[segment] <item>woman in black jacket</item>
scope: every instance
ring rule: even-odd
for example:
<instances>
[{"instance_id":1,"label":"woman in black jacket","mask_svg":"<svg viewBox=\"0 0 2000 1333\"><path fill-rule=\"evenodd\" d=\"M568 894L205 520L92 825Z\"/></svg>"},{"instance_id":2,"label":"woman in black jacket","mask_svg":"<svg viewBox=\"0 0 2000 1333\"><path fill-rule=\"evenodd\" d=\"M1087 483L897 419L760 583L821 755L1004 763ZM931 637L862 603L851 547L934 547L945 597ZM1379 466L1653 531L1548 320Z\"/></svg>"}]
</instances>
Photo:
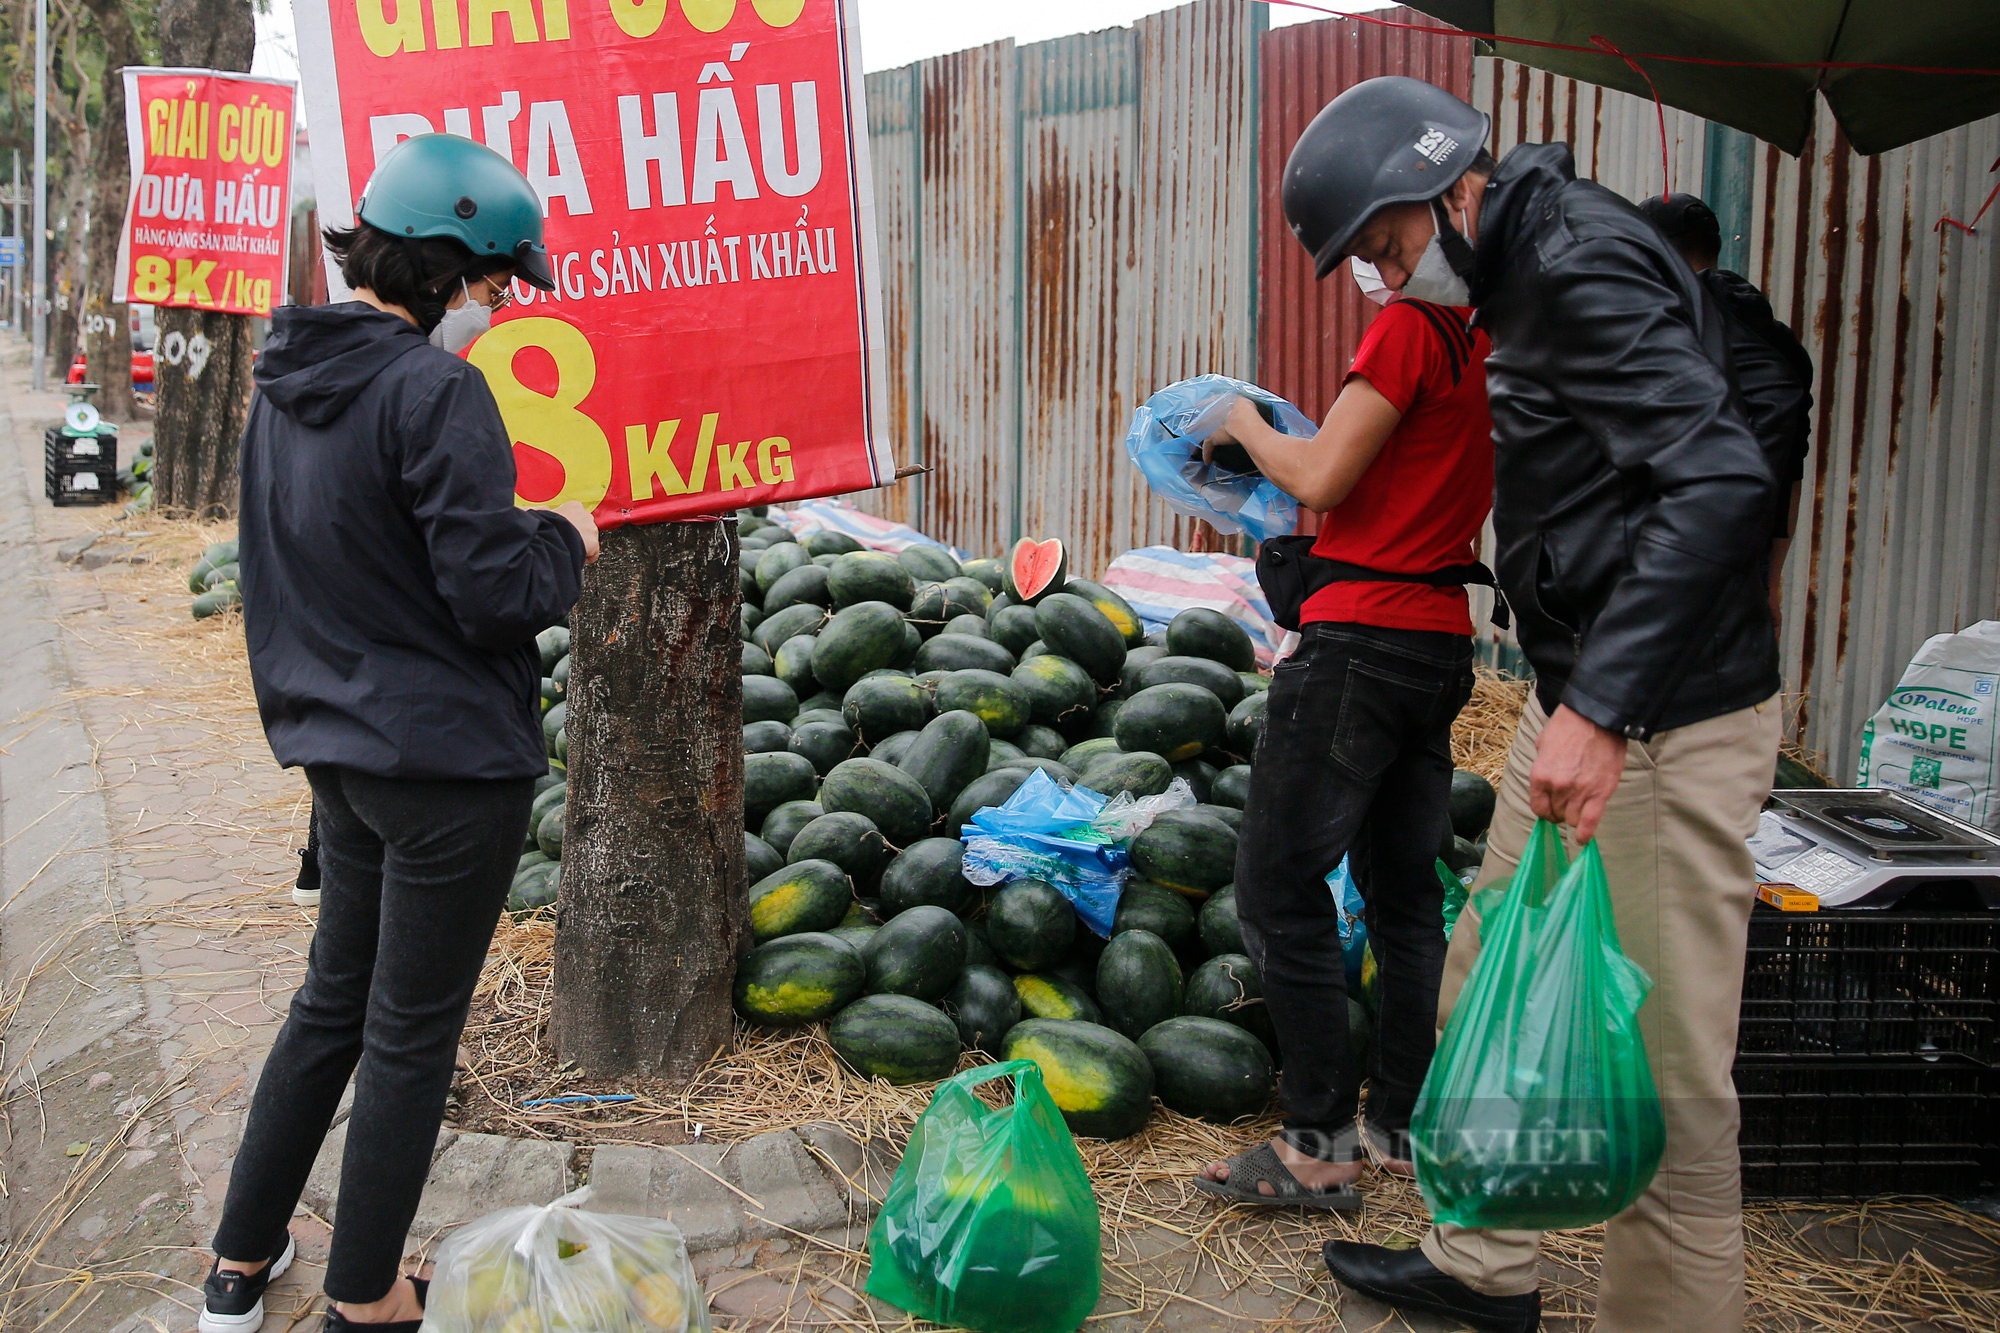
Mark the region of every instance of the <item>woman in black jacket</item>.
<instances>
[{"instance_id":1,"label":"woman in black jacket","mask_svg":"<svg viewBox=\"0 0 2000 1333\"><path fill-rule=\"evenodd\" d=\"M199 1324L203 1333L245 1333L262 1325L264 1289L293 1258L287 1226L350 1074L356 1082L324 1290L333 1301L324 1329L417 1330L424 1287L397 1271L436 1140L470 998L523 841L535 779L548 770L539 717L537 634L569 611L596 547L596 526L579 503L548 512L516 508L511 442L484 377L456 355L505 301L510 278L550 289L539 200L510 162L470 140L431 134L384 153L360 203L356 228L326 236L355 299L325 307L280 309L255 373L257 391L241 452L240 563L246 634L259 709L277 761L304 767L313 792L322 895L308 971L262 1072L230 1181Z\"/></svg>"}]
</instances>

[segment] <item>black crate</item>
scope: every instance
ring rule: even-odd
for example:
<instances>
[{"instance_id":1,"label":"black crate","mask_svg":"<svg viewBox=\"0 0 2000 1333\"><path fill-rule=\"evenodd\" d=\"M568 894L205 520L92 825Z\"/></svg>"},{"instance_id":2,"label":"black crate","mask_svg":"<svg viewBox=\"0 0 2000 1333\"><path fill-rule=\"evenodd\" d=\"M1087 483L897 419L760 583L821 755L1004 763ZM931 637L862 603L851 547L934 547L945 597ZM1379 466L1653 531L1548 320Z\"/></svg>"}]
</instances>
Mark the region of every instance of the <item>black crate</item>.
<instances>
[{"instance_id":1,"label":"black crate","mask_svg":"<svg viewBox=\"0 0 2000 1333\"><path fill-rule=\"evenodd\" d=\"M1890 912L1826 910L1813 913L1786 913L1759 907L1751 917L1737 1051L1741 1057L1882 1057L1927 1058L1936 1054L2000 1064L2000 912Z\"/></svg>"},{"instance_id":2,"label":"black crate","mask_svg":"<svg viewBox=\"0 0 2000 1333\"><path fill-rule=\"evenodd\" d=\"M57 506L108 504L117 499L117 436L114 432L100 431L95 438L68 436L57 426L45 430L45 496Z\"/></svg>"},{"instance_id":3,"label":"black crate","mask_svg":"<svg viewBox=\"0 0 2000 1333\"><path fill-rule=\"evenodd\" d=\"M2000 1182L2000 1116L1995 1116L1993 1098L2000 1093L2000 1071L1942 1057L1936 1061L1739 1061L1733 1072L1743 1115L1739 1137L1745 1195L1750 1197L1826 1199L1911 1194L1963 1198L1991 1192Z\"/></svg>"}]
</instances>

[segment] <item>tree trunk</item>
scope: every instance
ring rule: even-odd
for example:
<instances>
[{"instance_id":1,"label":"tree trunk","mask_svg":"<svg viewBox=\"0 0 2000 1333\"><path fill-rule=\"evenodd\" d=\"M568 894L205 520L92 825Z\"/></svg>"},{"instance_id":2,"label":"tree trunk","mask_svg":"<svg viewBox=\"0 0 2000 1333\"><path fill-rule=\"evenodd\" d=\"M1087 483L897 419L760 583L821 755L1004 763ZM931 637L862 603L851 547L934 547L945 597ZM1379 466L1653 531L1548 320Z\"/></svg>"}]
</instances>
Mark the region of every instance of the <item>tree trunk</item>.
<instances>
[{"instance_id":1,"label":"tree trunk","mask_svg":"<svg viewBox=\"0 0 2000 1333\"><path fill-rule=\"evenodd\" d=\"M237 459L249 409L252 344L250 317L160 306L157 313L154 497L157 510L206 518L233 516L238 498Z\"/></svg>"},{"instance_id":2,"label":"tree trunk","mask_svg":"<svg viewBox=\"0 0 2000 1333\"><path fill-rule=\"evenodd\" d=\"M154 494L157 508L207 517L233 514L237 499L237 458L251 394L251 317L162 307L158 315L158 342L155 359L156 399ZM247 72L254 52L255 28L249 0L160 0L158 16L162 65Z\"/></svg>"},{"instance_id":3,"label":"tree trunk","mask_svg":"<svg viewBox=\"0 0 2000 1333\"><path fill-rule=\"evenodd\" d=\"M733 523L688 522L622 528L606 533L572 617L572 664L567 707L569 778L556 942L551 1037L560 1058L593 1075L640 1075L684 1082L730 1041L734 966L750 940L744 872L738 550Z\"/></svg>"},{"instance_id":4,"label":"tree trunk","mask_svg":"<svg viewBox=\"0 0 2000 1333\"><path fill-rule=\"evenodd\" d=\"M96 402L105 416L115 422L131 421L137 410L129 372L131 353L128 307L114 301L118 247L131 182L126 132L123 67L145 62L124 0L84 0L92 14L106 57L102 81L103 104L90 170L88 277L82 308L88 377L103 386Z\"/></svg>"}]
</instances>

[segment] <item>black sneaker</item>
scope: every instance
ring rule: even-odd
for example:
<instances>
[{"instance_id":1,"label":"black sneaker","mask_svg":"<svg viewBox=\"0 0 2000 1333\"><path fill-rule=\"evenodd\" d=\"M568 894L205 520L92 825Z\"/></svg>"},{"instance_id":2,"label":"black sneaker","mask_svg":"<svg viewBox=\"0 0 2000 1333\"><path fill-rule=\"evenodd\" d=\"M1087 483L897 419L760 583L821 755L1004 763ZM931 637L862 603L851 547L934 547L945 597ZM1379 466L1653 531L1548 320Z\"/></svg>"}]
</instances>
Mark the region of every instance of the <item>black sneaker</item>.
<instances>
[{"instance_id":1,"label":"black sneaker","mask_svg":"<svg viewBox=\"0 0 2000 1333\"><path fill-rule=\"evenodd\" d=\"M295 1257L295 1243L287 1232L279 1250L266 1267L251 1275L213 1268L204 1285L205 1302L198 1321L199 1333L254 1333L262 1326L265 1316L263 1297L268 1286L286 1272Z\"/></svg>"},{"instance_id":2,"label":"black sneaker","mask_svg":"<svg viewBox=\"0 0 2000 1333\"><path fill-rule=\"evenodd\" d=\"M350 1321L336 1309L328 1308L320 1333L421 1333L422 1319L387 1323L358 1323ZM427 1306L428 1279L409 1278L415 1288L419 1308Z\"/></svg>"},{"instance_id":3,"label":"black sneaker","mask_svg":"<svg viewBox=\"0 0 2000 1333\"><path fill-rule=\"evenodd\" d=\"M291 893L292 899L296 905L303 907L317 907L320 901L321 889L321 873L318 860L318 845L316 824L309 824L307 845L299 850L300 871Z\"/></svg>"}]
</instances>

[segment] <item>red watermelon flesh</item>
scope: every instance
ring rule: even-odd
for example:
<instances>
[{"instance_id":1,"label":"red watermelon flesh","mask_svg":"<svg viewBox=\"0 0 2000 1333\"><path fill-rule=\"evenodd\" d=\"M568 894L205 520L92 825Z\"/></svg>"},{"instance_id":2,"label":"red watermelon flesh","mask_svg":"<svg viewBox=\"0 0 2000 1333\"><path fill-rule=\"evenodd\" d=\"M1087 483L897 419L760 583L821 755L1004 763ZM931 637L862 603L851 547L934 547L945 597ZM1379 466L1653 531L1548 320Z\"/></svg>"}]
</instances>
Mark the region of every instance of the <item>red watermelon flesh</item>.
<instances>
[{"instance_id":1,"label":"red watermelon flesh","mask_svg":"<svg viewBox=\"0 0 2000 1333\"><path fill-rule=\"evenodd\" d=\"M1006 592L1013 602L1030 606L1065 586L1068 576L1067 554L1059 539L1036 540L1024 537L1013 546L1003 572Z\"/></svg>"}]
</instances>

